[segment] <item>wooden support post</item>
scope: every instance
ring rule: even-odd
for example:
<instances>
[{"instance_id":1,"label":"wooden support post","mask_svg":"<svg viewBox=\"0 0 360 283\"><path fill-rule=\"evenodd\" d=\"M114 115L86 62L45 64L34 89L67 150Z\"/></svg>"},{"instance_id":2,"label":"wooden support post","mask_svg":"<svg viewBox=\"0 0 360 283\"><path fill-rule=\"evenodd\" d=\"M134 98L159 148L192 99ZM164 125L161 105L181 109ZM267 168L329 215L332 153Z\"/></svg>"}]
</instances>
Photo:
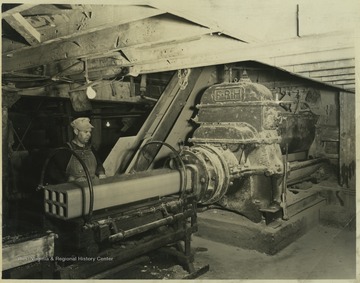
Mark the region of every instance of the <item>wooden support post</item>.
<instances>
[{"instance_id":1,"label":"wooden support post","mask_svg":"<svg viewBox=\"0 0 360 283\"><path fill-rule=\"evenodd\" d=\"M171 104L167 110L163 115L162 119L158 126L151 136L151 141L158 141L163 142L168 136L171 130L178 119L179 115L184 107L199 78L203 68L197 68L191 70L186 88L177 90L179 91L174 95L174 99ZM147 147L142 151L142 155L137 159L137 164L135 164L134 168L136 171L140 171L147 170L153 162L157 154L161 148L161 144L157 145L152 145Z\"/></svg>"},{"instance_id":2,"label":"wooden support post","mask_svg":"<svg viewBox=\"0 0 360 283\"><path fill-rule=\"evenodd\" d=\"M12 146L14 142L13 138L13 132L10 128L9 113L9 108L17 102L20 98L20 96L16 94L7 92L3 90L2 93L2 166L2 197L2 205L3 220L8 220L9 208L8 200L7 200L10 193L9 183L9 179L10 163L9 156L12 150ZM8 226L6 221L3 221L3 235L6 230Z\"/></svg>"},{"instance_id":3,"label":"wooden support post","mask_svg":"<svg viewBox=\"0 0 360 283\"><path fill-rule=\"evenodd\" d=\"M202 71L182 110L169 134L166 138L165 142L169 144L177 150L180 150L180 146L186 143L186 139L188 138L190 133L194 130L194 124L190 120L194 115L194 111L201 91L210 86L218 82L218 78L216 74L216 67L205 67ZM164 158L164 157L169 155L169 150L166 148L162 148L157 155L155 159L155 162Z\"/></svg>"},{"instance_id":4,"label":"wooden support post","mask_svg":"<svg viewBox=\"0 0 360 283\"><path fill-rule=\"evenodd\" d=\"M339 98L340 102L340 149L339 153L340 185L346 188L349 188L355 191L355 146L356 142L355 127L355 94L348 92L340 92Z\"/></svg>"}]
</instances>

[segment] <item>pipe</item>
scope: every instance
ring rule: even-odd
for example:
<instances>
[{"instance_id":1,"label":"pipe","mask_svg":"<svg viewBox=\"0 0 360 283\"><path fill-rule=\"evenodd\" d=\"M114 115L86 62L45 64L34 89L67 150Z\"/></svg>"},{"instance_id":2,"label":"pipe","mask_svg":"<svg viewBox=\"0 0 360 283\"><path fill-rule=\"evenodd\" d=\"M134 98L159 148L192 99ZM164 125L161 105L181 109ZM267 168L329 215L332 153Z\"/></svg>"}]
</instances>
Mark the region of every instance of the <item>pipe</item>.
<instances>
[{"instance_id":1,"label":"pipe","mask_svg":"<svg viewBox=\"0 0 360 283\"><path fill-rule=\"evenodd\" d=\"M130 217L139 215L139 214L141 210L141 215L145 215L152 214L156 213L157 211L164 212L164 203L160 204L155 206L150 206L145 208L136 209L126 213L126 215L121 215L114 217L109 217L104 219L96 220L95 220L90 223L86 224L87 229L88 228L94 228L98 227L102 225L108 225L120 220L127 219ZM171 205L172 206L179 207L183 204L181 200L176 200L178 201L173 201L167 202L166 206L167 205Z\"/></svg>"},{"instance_id":2,"label":"pipe","mask_svg":"<svg viewBox=\"0 0 360 283\"><path fill-rule=\"evenodd\" d=\"M289 165L289 170L292 171L307 167L313 165L323 162L327 159L323 158L318 158L316 159L312 159L304 161L299 161L291 162Z\"/></svg>"},{"instance_id":3,"label":"pipe","mask_svg":"<svg viewBox=\"0 0 360 283\"><path fill-rule=\"evenodd\" d=\"M313 159L300 162L290 162L289 166L287 182L289 186L290 185L311 179L311 175L317 171L321 165L322 161L323 162L327 160L323 158L319 158L317 159Z\"/></svg>"},{"instance_id":4,"label":"pipe","mask_svg":"<svg viewBox=\"0 0 360 283\"><path fill-rule=\"evenodd\" d=\"M181 219L184 219L190 216L194 213L193 210L188 210L188 211L169 216L159 220L137 227L124 231L122 231L116 234L110 236L109 239L112 242L118 241L141 233L157 227L170 224Z\"/></svg>"}]
</instances>

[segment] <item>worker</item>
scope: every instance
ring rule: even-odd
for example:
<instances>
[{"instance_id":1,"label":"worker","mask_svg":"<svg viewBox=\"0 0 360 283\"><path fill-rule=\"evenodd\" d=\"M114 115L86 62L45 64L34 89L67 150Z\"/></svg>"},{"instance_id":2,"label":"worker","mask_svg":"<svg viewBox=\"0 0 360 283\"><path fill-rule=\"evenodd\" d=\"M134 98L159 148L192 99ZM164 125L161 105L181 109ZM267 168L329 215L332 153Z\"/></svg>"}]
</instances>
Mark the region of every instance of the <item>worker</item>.
<instances>
[{"instance_id":1,"label":"worker","mask_svg":"<svg viewBox=\"0 0 360 283\"><path fill-rule=\"evenodd\" d=\"M86 117L81 117L71 121L71 126L73 129L74 136L73 140L67 143L66 146L73 150L84 162L93 180L97 178L101 179L106 178L105 170L95 150L91 145L90 142L93 126L90 122L90 119ZM52 180L56 180L56 183L78 181L76 182L86 181L86 174L83 167L77 157L69 151L60 151L55 157L53 169L58 168L55 170L50 170Z\"/></svg>"},{"instance_id":2,"label":"worker","mask_svg":"<svg viewBox=\"0 0 360 283\"><path fill-rule=\"evenodd\" d=\"M97 176L101 179L106 177L104 168L102 164L98 158L93 147L89 143L91 136L92 129L95 128L90 123L90 119L85 117L81 117L74 120L71 124L73 131L75 135L73 140L68 144L70 148L76 152L83 160L87 167L91 177L93 178ZM68 181L80 181L85 180L86 176L83 167L75 156L72 154L66 168L66 174L68 178Z\"/></svg>"}]
</instances>

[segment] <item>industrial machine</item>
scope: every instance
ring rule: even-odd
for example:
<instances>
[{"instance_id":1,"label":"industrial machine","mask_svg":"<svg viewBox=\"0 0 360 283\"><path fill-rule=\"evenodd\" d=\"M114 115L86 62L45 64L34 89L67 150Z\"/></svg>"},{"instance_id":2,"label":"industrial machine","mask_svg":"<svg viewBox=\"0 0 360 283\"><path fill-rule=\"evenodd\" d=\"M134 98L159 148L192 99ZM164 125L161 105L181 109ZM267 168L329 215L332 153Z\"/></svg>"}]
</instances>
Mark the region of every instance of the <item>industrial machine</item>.
<instances>
[{"instance_id":1,"label":"industrial machine","mask_svg":"<svg viewBox=\"0 0 360 283\"><path fill-rule=\"evenodd\" d=\"M190 273L195 271L192 265L193 257L190 246L191 236L197 230L197 205L203 206L216 204L228 210L234 211L257 223L263 221L270 223L277 218L288 219L311 203L317 200L317 195L306 193L296 193L289 191L288 185L311 177L319 168L324 160L319 158L298 157L297 153L307 151L315 138L315 127L318 117L309 107L296 105L297 111L290 111L294 101L284 101L283 97L275 96L264 86L253 82L244 74L239 82L223 83L211 86L202 95L195 121L199 125L186 145L179 153L170 147L174 152L168 163L168 167L141 172L119 175L93 182L88 175L87 182L46 185L41 183L39 187L44 194L44 208L46 216L46 227L57 235L54 254L58 258L55 278L91 278L108 270L129 262L149 251L165 247L175 247L171 251L186 267ZM78 259L98 258L92 262Z\"/></svg>"},{"instance_id":2,"label":"industrial machine","mask_svg":"<svg viewBox=\"0 0 360 283\"><path fill-rule=\"evenodd\" d=\"M195 165L201 176L199 186L202 192L202 196L199 201L203 204L211 204L216 202L227 209L241 213L254 222L260 222L265 216L267 223L280 216L286 219L297 212L287 207L303 198L288 191L288 184L292 184L310 177L320 166L324 159L320 158L309 159L302 154L308 151L315 138L315 126L319 116L314 114L308 106L300 107L297 102L296 107L299 111L291 111L291 107L294 101L283 101L279 94L274 96L267 88L260 84L252 83L245 73L239 83L224 83L210 87L203 94L196 119L199 126L190 141L195 145L182 151L182 158L187 165Z\"/></svg>"}]
</instances>

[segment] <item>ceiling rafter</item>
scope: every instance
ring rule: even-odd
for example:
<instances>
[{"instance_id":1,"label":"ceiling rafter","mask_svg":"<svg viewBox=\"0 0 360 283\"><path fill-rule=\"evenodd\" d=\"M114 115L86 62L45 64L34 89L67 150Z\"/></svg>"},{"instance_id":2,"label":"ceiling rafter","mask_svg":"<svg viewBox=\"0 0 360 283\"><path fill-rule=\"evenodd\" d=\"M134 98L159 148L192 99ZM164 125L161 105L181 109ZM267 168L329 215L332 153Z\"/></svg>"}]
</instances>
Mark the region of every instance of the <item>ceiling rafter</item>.
<instances>
[{"instance_id":1,"label":"ceiling rafter","mask_svg":"<svg viewBox=\"0 0 360 283\"><path fill-rule=\"evenodd\" d=\"M355 65L355 60L356 59L352 58L351 59L339 60L333 59L335 60L330 60L327 62L315 62L304 64L300 64L293 66L292 65L293 72L298 72L296 73L305 72L319 71L326 70L330 70L347 68L356 66Z\"/></svg>"},{"instance_id":2,"label":"ceiling rafter","mask_svg":"<svg viewBox=\"0 0 360 283\"><path fill-rule=\"evenodd\" d=\"M169 60L189 57L190 58L195 57L198 55L215 53L219 51L219 48L223 48L228 49L233 48L248 47L248 44L234 40L233 39L217 35L205 34L189 39L185 42L178 41L174 41L158 46L150 46L147 48L126 48L126 54L131 58L136 58L136 61L132 62L142 64L146 63L153 64L160 60ZM204 47L206 47L206 51L204 51Z\"/></svg>"},{"instance_id":3,"label":"ceiling rafter","mask_svg":"<svg viewBox=\"0 0 360 283\"><path fill-rule=\"evenodd\" d=\"M21 14L25 17L34 16L49 15L57 15L61 14L64 15L74 13L74 9L73 9L69 7L58 7L58 5L50 4L41 4L34 7L32 7L26 10L21 12ZM82 9L77 9L75 10L86 11L84 8Z\"/></svg>"},{"instance_id":4,"label":"ceiling rafter","mask_svg":"<svg viewBox=\"0 0 360 283\"><path fill-rule=\"evenodd\" d=\"M325 77L337 75L354 75L355 73L355 67L351 67L351 64L348 65L350 66L345 68L331 69L318 70L310 71L299 72L297 73L303 74L307 76L315 78L320 77Z\"/></svg>"},{"instance_id":5,"label":"ceiling rafter","mask_svg":"<svg viewBox=\"0 0 360 283\"><path fill-rule=\"evenodd\" d=\"M339 50L340 57L342 53L341 49L354 48L353 43L349 41L349 34L335 33L337 34L329 34L325 36L312 36L288 40L284 40L275 42L252 44L250 45L241 43L230 45L224 40L219 41L215 47L212 41L212 37L207 37L207 41L202 41L199 52L191 54L187 52L189 50L186 45L182 46L184 51L183 56L179 53L177 57L169 58L163 56L155 62L149 62L145 64L140 64L134 67L134 72L139 73L160 72L158 71L175 70L181 68L187 68L228 63L246 60L256 60L273 65L278 66L279 58L286 56L291 56L294 63L297 55L301 64L304 52L309 57L313 56L313 60L318 56L317 52L329 51L334 50ZM206 52L202 51L208 46L212 46L217 52ZM334 60L333 54L328 53L326 58L321 58L325 61Z\"/></svg>"},{"instance_id":6,"label":"ceiling rafter","mask_svg":"<svg viewBox=\"0 0 360 283\"><path fill-rule=\"evenodd\" d=\"M14 13L4 17L4 20L15 30L32 46L41 43L41 35L38 30L31 25L20 13Z\"/></svg>"},{"instance_id":7,"label":"ceiling rafter","mask_svg":"<svg viewBox=\"0 0 360 283\"><path fill-rule=\"evenodd\" d=\"M53 31L56 37L44 41L43 44L46 44L54 42L60 42L72 39L71 38L80 36L107 29L113 27L133 22L163 14L164 13L151 7L133 6L122 7L112 6L107 6L105 7L96 7L91 15L86 14L85 22L82 22L81 25L76 28L69 26L67 22L63 21L63 27L58 27L60 28ZM75 20L77 20L83 11L76 9L74 12ZM16 50L16 52L22 50L26 50L32 47L24 47ZM90 11L88 7L87 9L88 13Z\"/></svg>"},{"instance_id":8,"label":"ceiling rafter","mask_svg":"<svg viewBox=\"0 0 360 283\"><path fill-rule=\"evenodd\" d=\"M322 77L321 78L322 81L332 82L346 80L350 80L354 81L355 79L355 74L351 75L350 74L346 75L337 75Z\"/></svg>"},{"instance_id":9,"label":"ceiling rafter","mask_svg":"<svg viewBox=\"0 0 360 283\"><path fill-rule=\"evenodd\" d=\"M142 47L180 39L192 38L195 36L210 33L209 29L196 26L188 23L176 21L172 19L166 18L159 19L152 17L121 26L117 26L107 29L105 33L101 30L98 30L78 36L55 41L50 41L34 48L28 48L14 51L3 54L3 72L7 72L20 70L40 65L45 65L54 61L67 59L83 58L104 54L130 47ZM179 31L174 34L174 30ZM129 61L127 65L132 65Z\"/></svg>"},{"instance_id":10,"label":"ceiling rafter","mask_svg":"<svg viewBox=\"0 0 360 283\"><path fill-rule=\"evenodd\" d=\"M355 77L355 61L354 34L346 31L330 34L321 34L265 43L246 33L247 29L242 26L233 25L228 21L215 20L207 6L208 13L203 13L198 9L192 9L187 5L174 5L165 0L124 0L115 5L33 5L23 4L2 13L3 18L23 36L32 46L21 46L16 42L12 42L11 33L3 34L3 75L16 71L26 72L30 68L35 69L39 66L44 66L46 70L56 71L62 63L82 59L116 57L116 62L94 68L94 74L102 76L102 68L113 68L109 72L110 76L127 67L131 68L130 75L175 70L182 68L221 64L247 60L254 60L280 67L288 71L320 81L336 83L347 88L352 87ZM82 74L74 74L75 68L69 74L79 76ZM110 15L110 10L115 17Z\"/></svg>"},{"instance_id":11,"label":"ceiling rafter","mask_svg":"<svg viewBox=\"0 0 360 283\"><path fill-rule=\"evenodd\" d=\"M353 91L355 90L355 84L353 83L349 83L351 84L345 84L341 85L343 88L348 90Z\"/></svg>"}]
</instances>

